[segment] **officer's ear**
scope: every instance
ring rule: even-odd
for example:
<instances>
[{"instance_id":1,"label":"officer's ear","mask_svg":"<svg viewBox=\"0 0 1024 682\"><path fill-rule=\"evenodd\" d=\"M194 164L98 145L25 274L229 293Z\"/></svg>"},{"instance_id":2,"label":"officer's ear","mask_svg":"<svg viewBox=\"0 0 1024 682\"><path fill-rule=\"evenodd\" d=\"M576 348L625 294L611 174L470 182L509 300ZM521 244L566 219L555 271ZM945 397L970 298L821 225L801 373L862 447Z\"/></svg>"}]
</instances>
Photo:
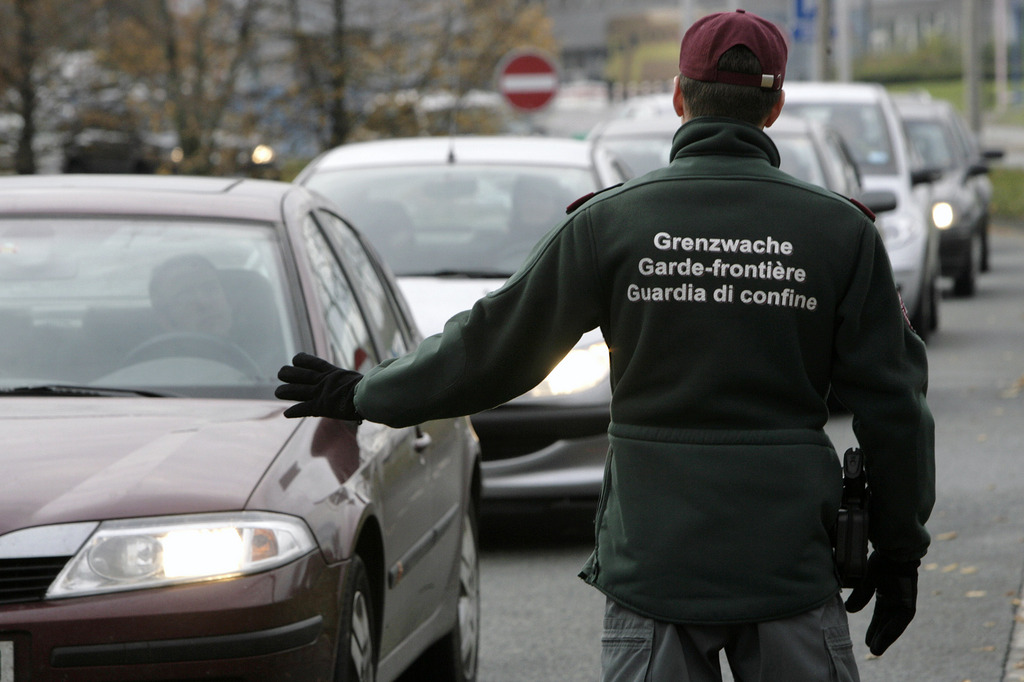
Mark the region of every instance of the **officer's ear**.
<instances>
[{"instance_id":1,"label":"officer's ear","mask_svg":"<svg viewBox=\"0 0 1024 682\"><path fill-rule=\"evenodd\" d=\"M681 88L680 77L678 74L674 79L672 99L674 109L678 116L685 120L686 118L686 109L685 102L682 95Z\"/></svg>"},{"instance_id":2,"label":"officer's ear","mask_svg":"<svg viewBox=\"0 0 1024 682\"><path fill-rule=\"evenodd\" d=\"M778 100L771 110L768 117L766 119L763 127L768 128L775 122L782 112L785 100L785 93L782 89Z\"/></svg>"}]
</instances>

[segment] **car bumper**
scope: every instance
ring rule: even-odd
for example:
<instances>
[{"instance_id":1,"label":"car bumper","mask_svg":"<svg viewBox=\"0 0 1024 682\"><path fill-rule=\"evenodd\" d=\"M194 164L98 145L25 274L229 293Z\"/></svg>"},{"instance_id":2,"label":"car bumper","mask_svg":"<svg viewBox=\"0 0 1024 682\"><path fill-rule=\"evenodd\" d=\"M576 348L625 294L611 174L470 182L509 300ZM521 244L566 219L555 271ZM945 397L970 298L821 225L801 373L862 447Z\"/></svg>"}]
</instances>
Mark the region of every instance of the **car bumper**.
<instances>
[{"instance_id":1,"label":"car bumper","mask_svg":"<svg viewBox=\"0 0 1024 682\"><path fill-rule=\"evenodd\" d=\"M917 309L921 301L922 286L922 279L923 275L920 269L914 269L908 270L894 270L894 278L902 300L909 314L913 314Z\"/></svg>"},{"instance_id":2,"label":"car bumper","mask_svg":"<svg viewBox=\"0 0 1024 682\"><path fill-rule=\"evenodd\" d=\"M918 310L923 298L923 286L932 281L933 277L938 274L937 255L937 242L930 242L922 235L915 235L914 238L896 248L887 245L894 278L907 311L912 315Z\"/></svg>"},{"instance_id":3,"label":"car bumper","mask_svg":"<svg viewBox=\"0 0 1024 682\"><path fill-rule=\"evenodd\" d=\"M594 504L600 495L608 446L607 433L609 414L607 405L564 408L508 405L471 417L480 440L483 457L483 496L485 505L493 510L499 503L524 504L532 501L546 504Z\"/></svg>"},{"instance_id":4,"label":"car bumper","mask_svg":"<svg viewBox=\"0 0 1024 682\"><path fill-rule=\"evenodd\" d=\"M332 680L335 653L337 588L344 566L326 566L317 552L277 570L230 580L78 598L0 606L0 642L13 642L14 680L81 682L203 679L228 681Z\"/></svg>"}]
</instances>

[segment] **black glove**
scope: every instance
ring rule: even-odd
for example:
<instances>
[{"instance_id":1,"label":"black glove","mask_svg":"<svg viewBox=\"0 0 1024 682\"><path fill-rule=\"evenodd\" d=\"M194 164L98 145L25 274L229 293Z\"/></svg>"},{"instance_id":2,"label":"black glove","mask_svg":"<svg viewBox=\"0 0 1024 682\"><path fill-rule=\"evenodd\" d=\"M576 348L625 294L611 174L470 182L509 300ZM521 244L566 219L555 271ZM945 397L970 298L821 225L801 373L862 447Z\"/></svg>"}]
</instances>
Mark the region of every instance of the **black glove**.
<instances>
[{"instance_id":1,"label":"black glove","mask_svg":"<svg viewBox=\"0 0 1024 682\"><path fill-rule=\"evenodd\" d=\"M352 421L362 420L354 405L354 391L363 376L360 372L339 368L320 358L306 353L299 353L292 359L293 365L285 365L278 371L278 378L285 383L276 388L275 396L283 400L301 401L285 410L284 416L289 418L311 416L320 416Z\"/></svg>"},{"instance_id":2,"label":"black glove","mask_svg":"<svg viewBox=\"0 0 1024 682\"><path fill-rule=\"evenodd\" d=\"M875 595L875 606L871 621L867 630L865 642L873 655L880 656L904 631L914 617L916 608L919 560L904 562L891 561L874 551L868 559L866 574L859 586L855 587L845 603L847 612L859 612Z\"/></svg>"}]
</instances>

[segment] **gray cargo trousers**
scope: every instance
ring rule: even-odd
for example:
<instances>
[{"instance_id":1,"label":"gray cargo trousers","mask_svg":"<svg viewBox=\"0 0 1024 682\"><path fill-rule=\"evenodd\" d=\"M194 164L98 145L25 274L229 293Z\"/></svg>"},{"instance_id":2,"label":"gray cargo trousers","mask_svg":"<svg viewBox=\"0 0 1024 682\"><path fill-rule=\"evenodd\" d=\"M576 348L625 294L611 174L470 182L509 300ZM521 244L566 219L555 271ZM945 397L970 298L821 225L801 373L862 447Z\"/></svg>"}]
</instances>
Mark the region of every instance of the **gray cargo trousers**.
<instances>
[{"instance_id":1,"label":"gray cargo trousers","mask_svg":"<svg viewBox=\"0 0 1024 682\"><path fill-rule=\"evenodd\" d=\"M678 625L656 621L631 611L610 600L607 601L602 640L602 682L722 682L720 652L724 651L735 682L859 682L846 612L839 594L823 606L793 617L758 623L727 625Z\"/></svg>"}]
</instances>

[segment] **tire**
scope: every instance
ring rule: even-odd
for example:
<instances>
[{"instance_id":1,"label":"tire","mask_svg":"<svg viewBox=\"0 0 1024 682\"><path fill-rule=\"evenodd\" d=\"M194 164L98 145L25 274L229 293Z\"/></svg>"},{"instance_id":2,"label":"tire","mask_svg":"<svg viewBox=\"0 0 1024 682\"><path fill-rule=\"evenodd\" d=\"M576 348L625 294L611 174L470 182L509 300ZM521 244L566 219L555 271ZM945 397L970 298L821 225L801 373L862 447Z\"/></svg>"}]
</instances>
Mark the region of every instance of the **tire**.
<instances>
[{"instance_id":1,"label":"tire","mask_svg":"<svg viewBox=\"0 0 1024 682\"><path fill-rule=\"evenodd\" d=\"M417 680L424 682L475 682L478 670L480 602L479 577L478 536L477 522L473 510L469 509L464 514L459 566L458 616L452 630L430 647L401 679L403 682Z\"/></svg>"},{"instance_id":2,"label":"tire","mask_svg":"<svg viewBox=\"0 0 1024 682\"><path fill-rule=\"evenodd\" d=\"M988 218L986 218L981 230L982 244L982 248L980 268L981 272L990 272L990 252L988 232Z\"/></svg>"},{"instance_id":3,"label":"tire","mask_svg":"<svg viewBox=\"0 0 1024 682\"><path fill-rule=\"evenodd\" d=\"M927 342L933 330L937 328L937 295L935 283L927 280L922 286L921 295L914 312L910 318L911 325L922 341Z\"/></svg>"},{"instance_id":4,"label":"tire","mask_svg":"<svg viewBox=\"0 0 1024 682\"><path fill-rule=\"evenodd\" d=\"M376 619L373 609L372 594L364 563L358 555L354 555L346 577L343 594L338 641L338 650L335 671L335 682L374 682L376 678L377 651L376 642Z\"/></svg>"},{"instance_id":5,"label":"tire","mask_svg":"<svg viewBox=\"0 0 1024 682\"><path fill-rule=\"evenodd\" d=\"M958 297L969 297L975 295L978 275L982 270L985 259L985 251L983 235L976 233L972 237L969 247L969 251L964 268L954 279L953 294Z\"/></svg>"}]
</instances>

